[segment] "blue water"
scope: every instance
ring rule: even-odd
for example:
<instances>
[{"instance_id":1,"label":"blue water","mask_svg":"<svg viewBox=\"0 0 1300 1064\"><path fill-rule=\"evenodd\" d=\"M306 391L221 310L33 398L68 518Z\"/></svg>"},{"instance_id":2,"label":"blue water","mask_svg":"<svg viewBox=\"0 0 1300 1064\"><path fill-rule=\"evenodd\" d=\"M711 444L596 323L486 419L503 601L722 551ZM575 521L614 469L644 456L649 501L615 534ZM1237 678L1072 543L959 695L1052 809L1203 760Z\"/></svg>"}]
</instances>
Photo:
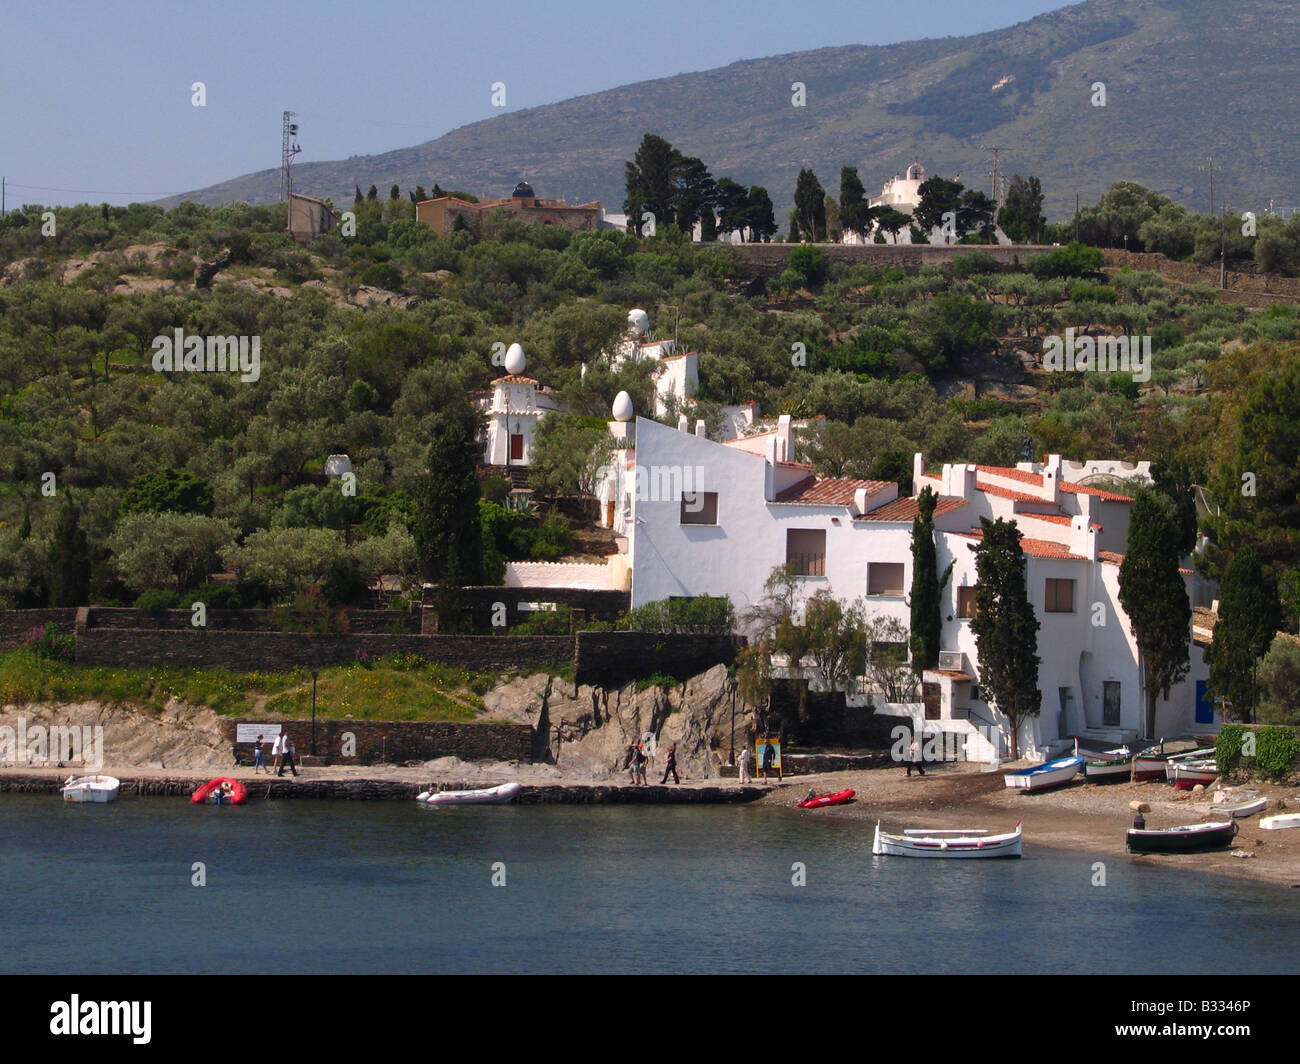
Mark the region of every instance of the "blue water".
<instances>
[{"instance_id":1,"label":"blue water","mask_svg":"<svg viewBox=\"0 0 1300 1064\"><path fill-rule=\"evenodd\" d=\"M872 857L868 822L816 820L783 811L738 807L605 807L523 806L434 809L412 803L279 801L238 808L193 807L185 800L125 798L105 806L67 806L52 796L0 796L0 971L11 973L733 972L1042 973L1293 972L1300 933L1296 891L1199 875L1177 867L1034 848L1030 835L1021 861L929 861ZM1107 885L1093 886L1095 861L1105 860ZM792 886L793 863L803 863L807 886ZM206 886L192 886L195 862L203 863ZM496 863L504 865L505 886L491 885ZM1179 941L1196 948L1169 951Z\"/></svg>"}]
</instances>

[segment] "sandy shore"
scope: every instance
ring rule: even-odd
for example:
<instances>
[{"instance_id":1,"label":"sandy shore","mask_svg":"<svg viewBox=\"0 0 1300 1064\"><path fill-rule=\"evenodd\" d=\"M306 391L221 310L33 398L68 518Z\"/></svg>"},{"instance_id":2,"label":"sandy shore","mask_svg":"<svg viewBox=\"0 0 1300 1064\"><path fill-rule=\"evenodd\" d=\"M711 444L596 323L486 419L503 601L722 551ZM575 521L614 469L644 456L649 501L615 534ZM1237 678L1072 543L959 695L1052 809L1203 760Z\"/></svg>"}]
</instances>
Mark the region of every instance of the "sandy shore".
<instances>
[{"instance_id":1,"label":"sandy shore","mask_svg":"<svg viewBox=\"0 0 1300 1064\"><path fill-rule=\"evenodd\" d=\"M802 816L863 822L864 837L878 818L888 830L909 827L977 827L1009 831L1023 817L1026 851L1037 846L1090 853L1104 859L1161 863L1292 887L1300 887L1300 830L1264 831L1259 826L1260 815L1238 820L1239 832L1232 850L1186 855L1128 855L1124 836L1134 817L1128 802L1140 799L1151 807L1145 818L1152 828L1215 819L1209 793L1176 792L1162 782L1093 784L1077 781L1058 789L1027 796L1005 789L1002 772L981 772L976 765L933 766L924 777L907 777L900 767L795 776L774 784L756 806L795 811ZM302 780L374 780L418 784L420 788L441 780L461 786L491 785L513 779L525 785L605 787L627 785L625 775L599 777L566 773L551 765L473 764L446 758L417 767L377 766L300 767ZM219 773L250 782L267 777L248 768L188 770L141 766L105 766L103 772L136 778L191 778L196 786ZM857 792L853 804L814 810L796 810L796 804L811 787L824 794L850 787ZM1284 799L1291 810L1300 810L1296 788L1253 784L1270 802L1265 814L1275 812L1278 799ZM684 788L737 787L735 778L682 781ZM51 776L51 768L3 768L0 777ZM1234 852L1254 854L1248 858L1233 856Z\"/></svg>"}]
</instances>

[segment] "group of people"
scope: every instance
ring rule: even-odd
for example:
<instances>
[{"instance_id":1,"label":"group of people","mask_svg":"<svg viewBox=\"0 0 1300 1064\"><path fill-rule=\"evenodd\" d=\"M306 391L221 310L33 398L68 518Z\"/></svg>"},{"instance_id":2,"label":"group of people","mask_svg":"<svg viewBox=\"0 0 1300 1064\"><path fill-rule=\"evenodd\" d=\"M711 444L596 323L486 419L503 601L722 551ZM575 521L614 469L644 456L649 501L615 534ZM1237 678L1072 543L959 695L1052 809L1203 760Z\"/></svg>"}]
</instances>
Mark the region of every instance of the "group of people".
<instances>
[{"instance_id":1,"label":"group of people","mask_svg":"<svg viewBox=\"0 0 1300 1064\"><path fill-rule=\"evenodd\" d=\"M649 758L642 743L639 742L629 747L627 759L624 768L630 773L632 785L647 785L646 768ZM675 744L668 747L664 772L660 784L665 785L670 774L675 782L680 785L680 779L677 771L675 753Z\"/></svg>"},{"instance_id":2,"label":"group of people","mask_svg":"<svg viewBox=\"0 0 1300 1064\"><path fill-rule=\"evenodd\" d=\"M760 767L763 781L768 782L768 774L775 771L780 777L780 771L778 766L776 749L770 740L764 742ZM748 745L741 749L737 759L739 782L743 784L754 781L751 767L753 756Z\"/></svg>"},{"instance_id":3,"label":"group of people","mask_svg":"<svg viewBox=\"0 0 1300 1064\"><path fill-rule=\"evenodd\" d=\"M296 749L290 735L282 731L275 739L272 745L273 767L277 776L283 776L285 768L289 769L295 778L298 774L296 768ZM271 771L266 765L263 754L264 736L259 733L254 748L254 774L260 768L269 775Z\"/></svg>"}]
</instances>

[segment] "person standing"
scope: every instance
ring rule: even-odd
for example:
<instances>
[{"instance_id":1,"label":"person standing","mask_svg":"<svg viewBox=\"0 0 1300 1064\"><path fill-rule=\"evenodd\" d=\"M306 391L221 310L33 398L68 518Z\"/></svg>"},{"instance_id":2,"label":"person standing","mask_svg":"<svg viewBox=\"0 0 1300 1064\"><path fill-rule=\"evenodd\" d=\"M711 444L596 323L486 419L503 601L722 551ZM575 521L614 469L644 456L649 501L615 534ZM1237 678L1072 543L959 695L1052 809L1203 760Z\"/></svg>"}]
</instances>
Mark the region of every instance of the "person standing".
<instances>
[{"instance_id":1,"label":"person standing","mask_svg":"<svg viewBox=\"0 0 1300 1064\"><path fill-rule=\"evenodd\" d=\"M776 757L775 750L769 738L765 740L765 743L762 756L762 777L764 782L768 783L768 773L774 769Z\"/></svg>"},{"instance_id":2,"label":"person standing","mask_svg":"<svg viewBox=\"0 0 1300 1064\"><path fill-rule=\"evenodd\" d=\"M630 745L627 752L627 757L624 767L629 773L631 784L636 785L637 781L637 771L636 767L637 749L635 745Z\"/></svg>"},{"instance_id":3,"label":"person standing","mask_svg":"<svg viewBox=\"0 0 1300 1064\"><path fill-rule=\"evenodd\" d=\"M259 734L256 741L254 751L254 763L253 768L255 774L259 767L265 772L270 772L267 769L263 754L263 735Z\"/></svg>"},{"instance_id":4,"label":"person standing","mask_svg":"<svg viewBox=\"0 0 1300 1064\"><path fill-rule=\"evenodd\" d=\"M272 767L276 772L277 775L282 775L282 759L283 755L285 734L282 730L276 737L272 748L273 760Z\"/></svg>"},{"instance_id":5,"label":"person standing","mask_svg":"<svg viewBox=\"0 0 1300 1064\"><path fill-rule=\"evenodd\" d=\"M751 775L750 771L751 757L750 751L748 745L742 748L738 761L739 773L739 781L742 785L751 781Z\"/></svg>"},{"instance_id":6,"label":"person standing","mask_svg":"<svg viewBox=\"0 0 1300 1064\"><path fill-rule=\"evenodd\" d=\"M914 766L917 770L919 774L922 778L925 774L922 761L921 748L920 744L914 732L913 737L909 749L909 759L907 763L907 777L910 778Z\"/></svg>"},{"instance_id":7,"label":"person standing","mask_svg":"<svg viewBox=\"0 0 1300 1064\"><path fill-rule=\"evenodd\" d=\"M665 784L670 773L676 784L680 785L680 780L677 772L675 754L675 743L668 748L665 770L661 781L661 785Z\"/></svg>"},{"instance_id":8,"label":"person standing","mask_svg":"<svg viewBox=\"0 0 1300 1064\"><path fill-rule=\"evenodd\" d=\"M646 777L647 773L647 765L649 758L645 751L643 744L638 743L637 748L637 773L639 784L643 786L648 785Z\"/></svg>"},{"instance_id":9,"label":"person standing","mask_svg":"<svg viewBox=\"0 0 1300 1064\"><path fill-rule=\"evenodd\" d=\"M282 751L283 757L280 771L276 774L282 776L285 768L291 769L294 777L298 775L295 763L295 749L292 740L286 733L283 737Z\"/></svg>"}]
</instances>

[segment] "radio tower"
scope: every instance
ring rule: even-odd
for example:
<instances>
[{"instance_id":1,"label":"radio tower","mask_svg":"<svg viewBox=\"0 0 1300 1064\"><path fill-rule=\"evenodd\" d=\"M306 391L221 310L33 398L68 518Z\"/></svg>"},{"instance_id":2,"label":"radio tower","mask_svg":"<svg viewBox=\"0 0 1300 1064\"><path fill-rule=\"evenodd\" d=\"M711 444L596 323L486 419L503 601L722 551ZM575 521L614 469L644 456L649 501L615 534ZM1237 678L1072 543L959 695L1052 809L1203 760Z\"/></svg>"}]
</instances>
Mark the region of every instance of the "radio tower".
<instances>
[{"instance_id":1,"label":"radio tower","mask_svg":"<svg viewBox=\"0 0 1300 1064\"><path fill-rule=\"evenodd\" d=\"M281 201L287 203L291 194L291 175L290 168L293 157L301 151L296 141L298 126L292 121L296 113L285 110L283 114L282 141L282 163L280 193Z\"/></svg>"}]
</instances>

